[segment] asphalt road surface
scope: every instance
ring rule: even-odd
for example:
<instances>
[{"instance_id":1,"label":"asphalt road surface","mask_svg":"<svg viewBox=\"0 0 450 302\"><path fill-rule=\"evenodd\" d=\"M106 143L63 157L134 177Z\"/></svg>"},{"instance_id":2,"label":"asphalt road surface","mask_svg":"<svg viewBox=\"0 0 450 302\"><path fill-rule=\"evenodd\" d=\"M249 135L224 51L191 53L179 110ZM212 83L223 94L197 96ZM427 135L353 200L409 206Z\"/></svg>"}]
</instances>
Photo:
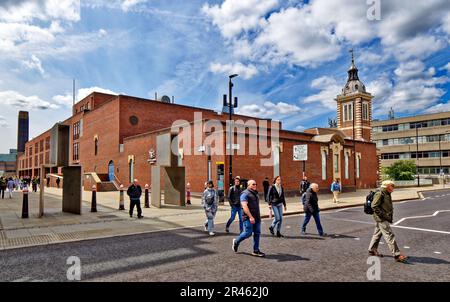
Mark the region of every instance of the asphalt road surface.
<instances>
[{"instance_id":1,"label":"asphalt road surface","mask_svg":"<svg viewBox=\"0 0 450 302\"><path fill-rule=\"evenodd\" d=\"M81 281L249 281L368 281L367 272L374 264L368 262L367 248L374 228L372 217L363 213L362 207L321 212L322 222L328 237L319 237L312 219L305 235L300 235L300 223L302 215L284 217L283 233L285 238L272 237L268 230L270 219L264 219L262 227L261 250L266 253L266 258L258 258L251 255L252 239L242 242L236 255L231 249L231 243L237 232L237 221L233 223L230 234L224 233L224 225L216 225L217 236L211 237L201 228L190 228L136 235L0 251L0 281L67 281L67 271L73 272L73 262L67 263L69 257L74 256L80 259ZM395 212L394 231L401 251L411 257L408 264L395 263L385 243L378 249L386 256L380 260L380 281L450 281L450 190L424 194L426 199L398 203L394 204Z\"/></svg>"}]
</instances>

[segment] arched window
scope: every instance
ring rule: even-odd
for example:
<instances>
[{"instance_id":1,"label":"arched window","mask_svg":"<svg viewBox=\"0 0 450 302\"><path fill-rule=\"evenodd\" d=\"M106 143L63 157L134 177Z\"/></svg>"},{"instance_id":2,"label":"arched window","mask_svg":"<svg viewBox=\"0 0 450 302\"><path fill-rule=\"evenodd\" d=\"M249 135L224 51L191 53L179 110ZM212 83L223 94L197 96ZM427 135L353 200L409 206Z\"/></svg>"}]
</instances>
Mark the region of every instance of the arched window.
<instances>
[{"instance_id":1,"label":"arched window","mask_svg":"<svg viewBox=\"0 0 450 302\"><path fill-rule=\"evenodd\" d=\"M327 154L325 150L323 150L322 153L322 179L325 180L327 179Z\"/></svg>"},{"instance_id":2,"label":"arched window","mask_svg":"<svg viewBox=\"0 0 450 302\"><path fill-rule=\"evenodd\" d=\"M359 178L360 178L360 165L361 155L357 155L356 160L356 177Z\"/></svg>"}]
</instances>

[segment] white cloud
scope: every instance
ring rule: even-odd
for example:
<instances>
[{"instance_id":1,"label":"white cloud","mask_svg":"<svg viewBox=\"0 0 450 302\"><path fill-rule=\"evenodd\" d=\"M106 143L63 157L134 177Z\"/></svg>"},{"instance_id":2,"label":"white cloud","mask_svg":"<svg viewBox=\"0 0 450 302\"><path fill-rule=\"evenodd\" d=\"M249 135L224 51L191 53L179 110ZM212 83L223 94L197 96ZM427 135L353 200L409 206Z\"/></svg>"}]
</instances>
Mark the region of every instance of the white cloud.
<instances>
[{"instance_id":1,"label":"white cloud","mask_svg":"<svg viewBox=\"0 0 450 302\"><path fill-rule=\"evenodd\" d=\"M446 42L442 39L436 37L434 36L420 35L413 38L404 40L395 44L391 46L387 46L386 50L396 57L397 59L402 61L407 60L411 58L425 58L446 46Z\"/></svg>"},{"instance_id":2,"label":"white cloud","mask_svg":"<svg viewBox=\"0 0 450 302\"><path fill-rule=\"evenodd\" d=\"M121 5L121 8L126 12L130 10L136 6L143 3L147 2L147 0L124 0Z\"/></svg>"},{"instance_id":3,"label":"white cloud","mask_svg":"<svg viewBox=\"0 0 450 302\"><path fill-rule=\"evenodd\" d=\"M6 120L3 116L0 116L0 128L9 128L9 125Z\"/></svg>"},{"instance_id":4,"label":"white cloud","mask_svg":"<svg viewBox=\"0 0 450 302\"><path fill-rule=\"evenodd\" d=\"M445 103L440 103L430 107L423 112L425 113L434 113L450 111L450 100Z\"/></svg>"},{"instance_id":5,"label":"white cloud","mask_svg":"<svg viewBox=\"0 0 450 302\"><path fill-rule=\"evenodd\" d=\"M99 87L94 86L94 87L85 88L81 88L77 90L76 95L76 102L80 101L81 100L93 92L97 92L111 94L116 95L120 94L111 90ZM73 102L73 97L72 93L67 93L63 95L56 95L52 97L53 102L59 106L63 106L67 108L72 108Z\"/></svg>"},{"instance_id":6,"label":"white cloud","mask_svg":"<svg viewBox=\"0 0 450 302\"><path fill-rule=\"evenodd\" d=\"M35 95L29 96L25 96L16 91L8 90L6 91L0 91L0 104L3 106L12 106L16 107L20 109L36 110L57 109L58 106L49 102L43 100Z\"/></svg>"},{"instance_id":7,"label":"white cloud","mask_svg":"<svg viewBox=\"0 0 450 302\"><path fill-rule=\"evenodd\" d=\"M264 23L264 15L279 5L277 0L225 0L220 6L216 5L210 6L209 4L205 4L202 8L202 12L206 15L211 18L214 25L218 26L222 34L226 38L231 38L240 34L244 31L255 29Z\"/></svg>"},{"instance_id":8,"label":"white cloud","mask_svg":"<svg viewBox=\"0 0 450 302\"><path fill-rule=\"evenodd\" d=\"M300 104L313 104L312 106L308 105L311 110L318 110L320 106L321 111L327 111L336 110L336 104L335 97L340 93L342 88L335 79L327 76L323 76L313 80L310 86L315 89L320 90L317 94L314 94L300 100Z\"/></svg>"},{"instance_id":9,"label":"white cloud","mask_svg":"<svg viewBox=\"0 0 450 302\"><path fill-rule=\"evenodd\" d=\"M36 69L42 75L44 75L45 72L42 66L42 64L39 58L38 58L34 55L32 55L30 60L27 60L23 61L23 64L26 68L31 70Z\"/></svg>"},{"instance_id":10,"label":"white cloud","mask_svg":"<svg viewBox=\"0 0 450 302\"><path fill-rule=\"evenodd\" d=\"M237 112L239 114L257 117L262 118L272 118L278 120L282 117L284 117L296 114L302 110L298 106L290 104L283 102L274 103L266 100L263 104L250 104L244 105L239 108Z\"/></svg>"},{"instance_id":11,"label":"white cloud","mask_svg":"<svg viewBox=\"0 0 450 302\"><path fill-rule=\"evenodd\" d=\"M239 62L238 63L232 64L211 63L210 66L210 71L214 73L220 73L228 75L236 73L243 77L245 79L249 79L258 74L258 72L257 68L253 65L247 65L247 66Z\"/></svg>"},{"instance_id":12,"label":"white cloud","mask_svg":"<svg viewBox=\"0 0 450 302\"><path fill-rule=\"evenodd\" d=\"M95 87L84 88L78 89L77 96L77 101L78 101L84 98L93 92L97 92L116 95L120 94L111 90L95 86Z\"/></svg>"},{"instance_id":13,"label":"white cloud","mask_svg":"<svg viewBox=\"0 0 450 302\"><path fill-rule=\"evenodd\" d=\"M69 94L65 94L67 95L57 95L52 97L52 99L56 104L67 107L67 108L71 108L73 104L73 96Z\"/></svg>"},{"instance_id":14,"label":"white cloud","mask_svg":"<svg viewBox=\"0 0 450 302\"><path fill-rule=\"evenodd\" d=\"M441 68L443 70L447 70L447 73L450 73L450 63L449 61L446 65Z\"/></svg>"},{"instance_id":15,"label":"white cloud","mask_svg":"<svg viewBox=\"0 0 450 302\"><path fill-rule=\"evenodd\" d=\"M48 21L52 19L58 19L66 21L75 22L80 20L80 0L31 0L27 1L3 1L0 5L0 20L8 22L28 22L34 20Z\"/></svg>"}]
</instances>

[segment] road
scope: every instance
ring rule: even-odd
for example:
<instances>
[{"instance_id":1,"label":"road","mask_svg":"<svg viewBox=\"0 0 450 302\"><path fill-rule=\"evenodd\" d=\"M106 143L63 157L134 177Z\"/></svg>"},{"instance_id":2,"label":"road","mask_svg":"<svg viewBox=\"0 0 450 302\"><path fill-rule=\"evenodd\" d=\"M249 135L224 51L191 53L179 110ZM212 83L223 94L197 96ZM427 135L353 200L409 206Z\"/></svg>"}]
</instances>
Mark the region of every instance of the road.
<instances>
[{"instance_id":1,"label":"road","mask_svg":"<svg viewBox=\"0 0 450 302\"><path fill-rule=\"evenodd\" d=\"M237 231L237 221L232 226L230 235L224 232L224 225L216 225L217 236L211 238L200 228L190 228L136 235L0 251L0 281L67 281L67 270L72 266L67 264L67 259L71 256L79 257L81 264L81 281L88 281L293 281L367 281L367 271L372 264L367 264L367 249L373 230L372 217L363 213L362 207L321 212L322 223L329 236L322 238L317 235L313 219L308 227L307 234L302 236L299 228L303 215L285 216L283 231L285 238L272 237L268 230L270 219L263 220L261 250L268 255L264 258L251 257L251 240L243 241L236 255L231 249L231 242ZM410 256L410 264L396 263L390 255L386 244L380 246L380 251L386 255L381 261L381 281L450 281L450 190L426 193L424 200L395 203L395 219L393 228L402 252Z\"/></svg>"}]
</instances>

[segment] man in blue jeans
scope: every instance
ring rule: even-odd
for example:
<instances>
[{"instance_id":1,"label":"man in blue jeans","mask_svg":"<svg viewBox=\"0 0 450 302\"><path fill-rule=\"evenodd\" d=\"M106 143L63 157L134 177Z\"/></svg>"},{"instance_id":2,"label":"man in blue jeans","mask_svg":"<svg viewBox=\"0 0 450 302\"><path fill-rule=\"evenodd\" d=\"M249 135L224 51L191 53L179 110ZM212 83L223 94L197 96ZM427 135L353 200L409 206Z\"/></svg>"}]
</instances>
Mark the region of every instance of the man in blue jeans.
<instances>
[{"instance_id":1,"label":"man in blue jeans","mask_svg":"<svg viewBox=\"0 0 450 302\"><path fill-rule=\"evenodd\" d=\"M239 225L240 233L244 232L243 231L243 224L242 209L240 200L240 196L242 192L242 190L240 186L240 179L239 177L235 177L234 182L234 186L230 188L227 198L230 204L231 208L231 216L228 221L226 225L226 232L229 233L229 228L231 224L235 219L236 214L238 214L239 221Z\"/></svg>"},{"instance_id":2,"label":"man in blue jeans","mask_svg":"<svg viewBox=\"0 0 450 302\"><path fill-rule=\"evenodd\" d=\"M321 237L326 236L323 230L320 220L320 216L319 214L320 210L318 206L318 201L317 192L319 191L319 187L317 183L312 183L309 189L307 189L305 197L306 198L305 202L304 207L305 216L301 231L302 235L306 235L306 227L310 220L312 215L314 219L317 227L318 232Z\"/></svg>"},{"instance_id":3,"label":"man in blue jeans","mask_svg":"<svg viewBox=\"0 0 450 302\"><path fill-rule=\"evenodd\" d=\"M244 230L237 238L233 239L232 248L235 253L237 253L239 244L244 240L252 236L253 232L253 237L254 243L252 256L263 257L266 255L260 251L259 247L259 243L261 231L261 220L259 204L259 200L258 193L256 189L256 185L257 185L255 180L249 180L247 189L242 192L240 199L244 214Z\"/></svg>"}]
</instances>

